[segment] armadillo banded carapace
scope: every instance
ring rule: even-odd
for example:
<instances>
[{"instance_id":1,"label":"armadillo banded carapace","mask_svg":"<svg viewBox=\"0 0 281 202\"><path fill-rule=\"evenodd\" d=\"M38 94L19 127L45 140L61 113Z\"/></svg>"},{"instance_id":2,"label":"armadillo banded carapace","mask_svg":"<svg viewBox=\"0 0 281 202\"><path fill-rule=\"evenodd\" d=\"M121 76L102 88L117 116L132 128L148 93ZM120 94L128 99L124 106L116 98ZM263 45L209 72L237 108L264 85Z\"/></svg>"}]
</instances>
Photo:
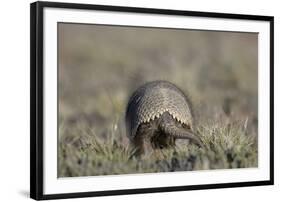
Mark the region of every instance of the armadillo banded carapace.
<instances>
[{"instance_id":1,"label":"armadillo banded carapace","mask_svg":"<svg viewBox=\"0 0 281 202\"><path fill-rule=\"evenodd\" d=\"M198 145L202 145L200 141L192 132L193 128L193 115L191 105L187 97L180 89L170 82L164 81L153 81L145 84L137 89L130 98L127 106L126 115L126 120L127 134L132 141L137 138L140 139L143 137L136 137L141 135L145 138L145 128L149 129L150 133L149 138L153 140L153 136L157 135L160 137L171 138L169 137L194 140L192 141ZM155 140L159 142L159 138ZM141 132L143 134L137 134Z\"/></svg>"}]
</instances>

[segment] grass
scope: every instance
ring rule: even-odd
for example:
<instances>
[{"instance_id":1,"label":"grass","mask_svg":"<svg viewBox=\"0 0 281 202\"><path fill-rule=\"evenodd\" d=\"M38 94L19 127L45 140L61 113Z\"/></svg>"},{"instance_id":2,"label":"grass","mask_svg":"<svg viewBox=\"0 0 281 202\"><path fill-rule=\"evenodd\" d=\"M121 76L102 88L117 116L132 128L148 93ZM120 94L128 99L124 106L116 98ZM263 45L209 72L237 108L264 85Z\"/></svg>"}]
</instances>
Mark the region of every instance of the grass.
<instances>
[{"instance_id":1,"label":"grass","mask_svg":"<svg viewBox=\"0 0 281 202\"><path fill-rule=\"evenodd\" d=\"M220 123L211 125L206 124L197 126L197 132L208 149L205 150L181 140L177 140L177 146L174 148L155 151L153 155L140 159L132 156L133 150L129 144L122 144L119 140L125 134L118 134L117 128L107 138L103 140L97 135L93 129L82 124L76 126L72 131L74 135L72 136L66 133L61 138L59 146L60 153L59 162L59 177L107 175L119 174L138 173L171 172L176 171L201 170L239 168L257 167L257 136L248 134L245 121L239 121L231 123ZM63 133L63 127L59 131ZM79 135L74 134L76 131Z\"/></svg>"}]
</instances>

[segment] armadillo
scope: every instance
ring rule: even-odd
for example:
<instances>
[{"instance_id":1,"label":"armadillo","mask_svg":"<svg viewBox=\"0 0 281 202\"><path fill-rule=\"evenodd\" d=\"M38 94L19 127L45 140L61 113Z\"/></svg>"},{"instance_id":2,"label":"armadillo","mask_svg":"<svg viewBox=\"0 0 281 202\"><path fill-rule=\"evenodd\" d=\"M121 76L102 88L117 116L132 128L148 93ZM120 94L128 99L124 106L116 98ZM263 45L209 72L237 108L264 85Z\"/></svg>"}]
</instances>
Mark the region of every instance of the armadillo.
<instances>
[{"instance_id":1,"label":"armadillo","mask_svg":"<svg viewBox=\"0 0 281 202\"><path fill-rule=\"evenodd\" d=\"M187 96L175 85L167 81L152 81L154 82L149 82L138 88L132 95L129 100L126 111L126 120L127 134L129 138L138 151L138 153L145 153L147 149L164 148L175 145L175 139L187 139L191 142L203 148L203 142L194 134L193 130L194 126L192 106Z\"/></svg>"}]
</instances>

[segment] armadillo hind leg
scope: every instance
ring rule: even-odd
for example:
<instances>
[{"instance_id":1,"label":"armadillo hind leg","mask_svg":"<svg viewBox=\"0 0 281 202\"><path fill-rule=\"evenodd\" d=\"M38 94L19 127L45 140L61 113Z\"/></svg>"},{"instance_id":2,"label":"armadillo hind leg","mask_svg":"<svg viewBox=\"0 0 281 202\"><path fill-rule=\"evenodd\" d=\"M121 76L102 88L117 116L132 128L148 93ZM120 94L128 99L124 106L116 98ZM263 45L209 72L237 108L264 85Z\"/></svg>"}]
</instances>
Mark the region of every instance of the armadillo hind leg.
<instances>
[{"instance_id":1,"label":"armadillo hind leg","mask_svg":"<svg viewBox=\"0 0 281 202\"><path fill-rule=\"evenodd\" d=\"M190 140L193 144L195 144L200 147L204 148L205 147L202 141L190 130L182 128L180 128L176 125L175 121L169 113L164 113L161 118L159 126L162 131L167 134L177 139L186 139Z\"/></svg>"},{"instance_id":2,"label":"armadillo hind leg","mask_svg":"<svg viewBox=\"0 0 281 202\"><path fill-rule=\"evenodd\" d=\"M152 153L153 149L151 144L150 141L151 132L150 130L147 134L144 128L143 130L141 126L141 128L138 133L137 132L135 139L134 137L133 142L135 149L134 155L139 156L139 155Z\"/></svg>"}]
</instances>

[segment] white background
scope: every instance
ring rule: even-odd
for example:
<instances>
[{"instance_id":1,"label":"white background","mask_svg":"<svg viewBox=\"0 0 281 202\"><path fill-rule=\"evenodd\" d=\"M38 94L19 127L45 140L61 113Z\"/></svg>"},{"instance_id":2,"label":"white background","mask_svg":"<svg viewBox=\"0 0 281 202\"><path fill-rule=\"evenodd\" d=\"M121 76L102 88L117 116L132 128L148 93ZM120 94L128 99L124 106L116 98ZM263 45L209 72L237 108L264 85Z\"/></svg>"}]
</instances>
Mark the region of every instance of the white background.
<instances>
[{"instance_id":1,"label":"white background","mask_svg":"<svg viewBox=\"0 0 281 202\"><path fill-rule=\"evenodd\" d=\"M0 15L0 48L1 52L0 57L0 138L0 201L24 201L28 200L29 190L29 3L32 1L26 0L16 0L12 1L2 1ZM183 201L236 201L274 201L281 196L281 189L280 185L281 179L280 172L281 168L279 155L281 151L280 147L278 148L280 141L281 124L277 124L280 119L281 107L276 105L281 102L281 92L278 93L278 86L281 85L281 71L279 67L281 64L279 55L281 51L280 48L281 43L280 39L281 33L281 19L280 6L277 1L254 1L232 0L228 1L220 0L205 1L201 0L183 1L176 0L170 1L157 0L152 1L146 0L136 0L132 1L118 0L97 1L97 0L87 1L74 1L80 3L108 4L125 6L148 7L190 10L204 11L268 15L275 16L275 110L275 144L275 186L252 187L196 191L164 193L122 196L76 199L72 199L67 201L147 201L172 201L176 200Z\"/></svg>"}]
</instances>

